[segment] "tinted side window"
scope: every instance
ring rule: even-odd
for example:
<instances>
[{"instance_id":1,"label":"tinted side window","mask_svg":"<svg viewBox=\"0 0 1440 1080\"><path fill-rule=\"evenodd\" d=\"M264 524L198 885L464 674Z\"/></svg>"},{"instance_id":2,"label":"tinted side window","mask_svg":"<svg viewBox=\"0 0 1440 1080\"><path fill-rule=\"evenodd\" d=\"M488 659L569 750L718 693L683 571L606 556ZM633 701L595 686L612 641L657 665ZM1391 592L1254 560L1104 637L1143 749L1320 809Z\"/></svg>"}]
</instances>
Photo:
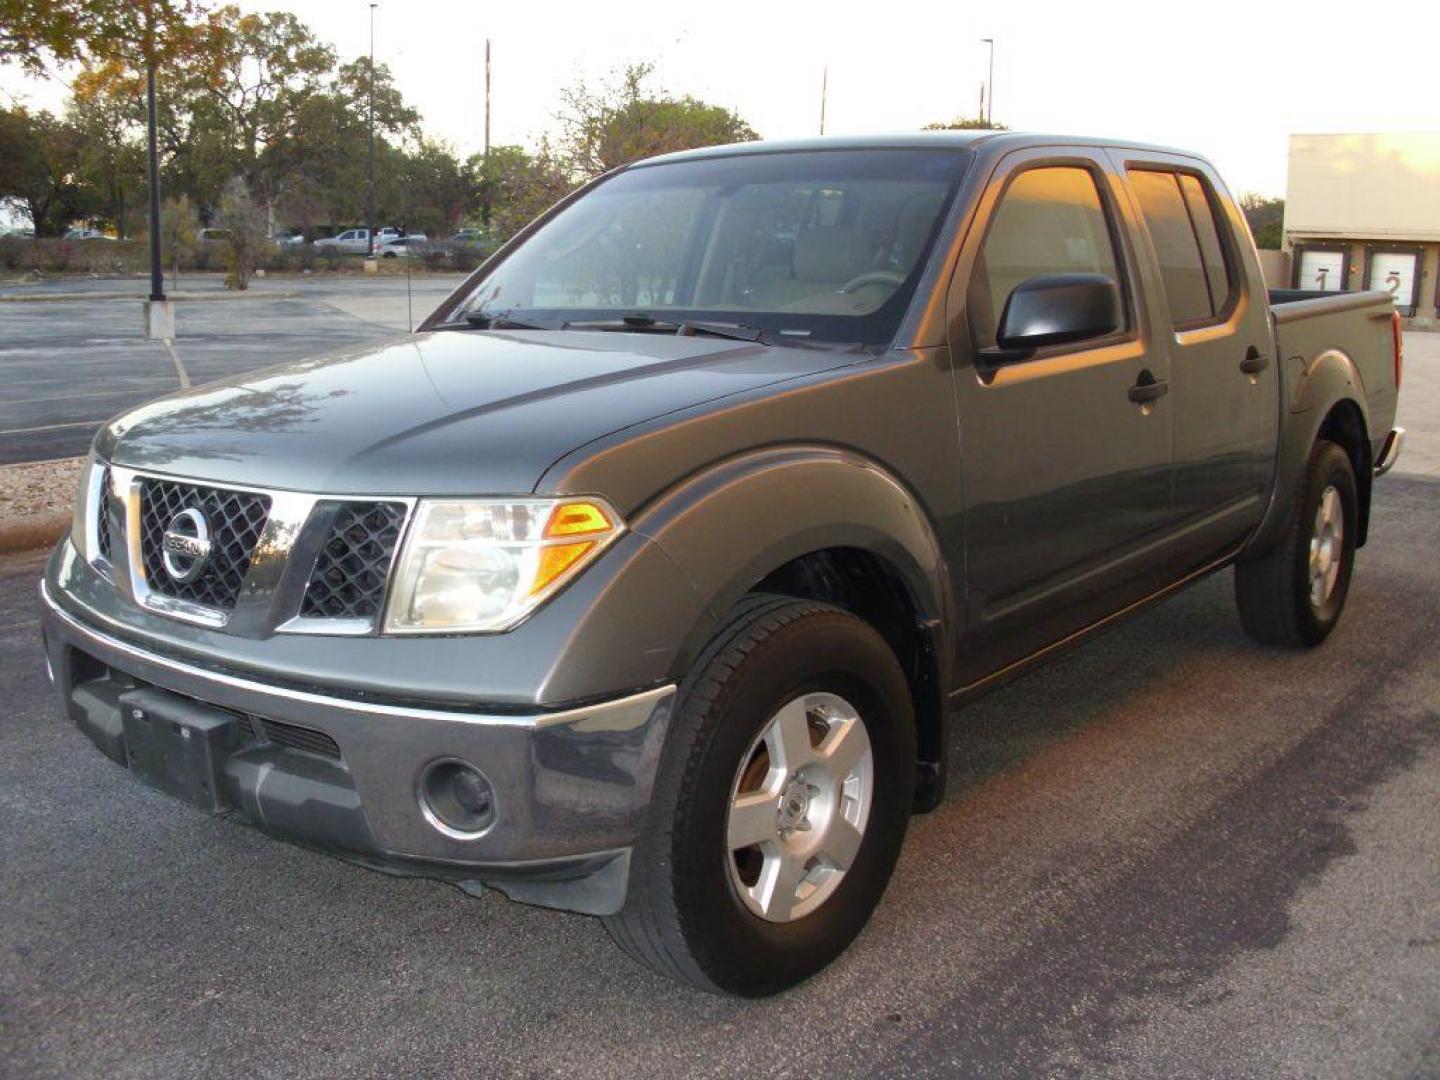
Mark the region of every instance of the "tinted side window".
<instances>
[{"instance_id":1,"label":"tinted side window","mask_svg":"<svg viewBox=\"0 0 1440 1080\"><path fill-rule=\"evenodd\" d=\"M1232 286L1225 259L1217 223L1212 210L1212 206L1201 180L1197 176L1182 173L1177 176L1201 249L1213 311L1217 315L1225 309L1231 296Z\"/></svg>"},{"instance_id":2,"label":"tinted side window","mask_svg":"<svg viewBox=\"0 0 1440 1080\"><path fill-rule=\"evenodd\" d=\"M995 346L998 324L1011 291L1026 280L1041 275L1065 273L1100 273L1121 284L1108 220L1092 172L1079 166L1039 167L1020 173L1001 196L973 270L967 293L967 313L976 348Z\"/></svg>"},{"instance_id":3,"label":"tinted side window","mask_svg":"<svg viewBox=\"0 0 1440 1080\"><path fill-rule=\"evenodd\" d=\"M1175 173L1138 170L1129 174L1151 237L1168 301L1172 322L1177 325L1210 319L1214 315L1210 294L1210 289L1195 232Z\"/></svg>"}]
</instances>

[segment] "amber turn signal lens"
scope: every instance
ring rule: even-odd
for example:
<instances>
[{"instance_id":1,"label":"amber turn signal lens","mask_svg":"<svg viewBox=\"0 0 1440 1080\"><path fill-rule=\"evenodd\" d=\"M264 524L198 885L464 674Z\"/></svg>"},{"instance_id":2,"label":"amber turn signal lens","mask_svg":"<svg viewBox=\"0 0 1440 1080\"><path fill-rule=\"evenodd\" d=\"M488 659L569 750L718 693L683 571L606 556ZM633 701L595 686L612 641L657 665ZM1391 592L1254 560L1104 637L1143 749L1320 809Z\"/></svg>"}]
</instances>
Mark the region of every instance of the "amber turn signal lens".
<instances>
[{"instance_id":1,"label":"amber turn signal lens","mask_svg":"<svg viewBox=\"0 0 1440 1080\"><path fill-rule=\"evenodd\" d=\"M544 590L578 560L595 546L594 540L550 546L540 549L539 558L535 580L530 592L533 596Z\"/></svg>"},{"instance_id":2,"label":"amber turn signal lens","mask_svg":"<svg viewBox=\"0 0 1440 1080\"><path fill-rule=\"evenodd\" d=\"M544 533L546 538L552 538L602 533L610 530L613 526L605 511L593 502L581 501L561 503L553 511Z\"/></svg>"}]
</instances>

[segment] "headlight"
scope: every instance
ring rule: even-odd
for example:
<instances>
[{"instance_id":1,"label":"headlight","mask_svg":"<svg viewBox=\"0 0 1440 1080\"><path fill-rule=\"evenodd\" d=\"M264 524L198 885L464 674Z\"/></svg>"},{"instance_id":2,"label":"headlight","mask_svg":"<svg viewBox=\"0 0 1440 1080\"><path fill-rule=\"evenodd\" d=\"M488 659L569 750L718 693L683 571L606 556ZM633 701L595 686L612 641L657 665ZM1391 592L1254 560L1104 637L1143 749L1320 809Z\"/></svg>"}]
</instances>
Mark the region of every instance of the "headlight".
<instances>
[{"instance_id":1,"label":"headlight","mask_svg":"<svg viewBox=\"0 0 1440 1080\"><path fill-rule=\"evenodd\" d=\"M588 497L561 499L496 500L421 500L400 556L385 619L385 632L395 633L503 631L514 626L570 580L622 532L618 516L602 499Z\"/></svg>"}]
</instances>

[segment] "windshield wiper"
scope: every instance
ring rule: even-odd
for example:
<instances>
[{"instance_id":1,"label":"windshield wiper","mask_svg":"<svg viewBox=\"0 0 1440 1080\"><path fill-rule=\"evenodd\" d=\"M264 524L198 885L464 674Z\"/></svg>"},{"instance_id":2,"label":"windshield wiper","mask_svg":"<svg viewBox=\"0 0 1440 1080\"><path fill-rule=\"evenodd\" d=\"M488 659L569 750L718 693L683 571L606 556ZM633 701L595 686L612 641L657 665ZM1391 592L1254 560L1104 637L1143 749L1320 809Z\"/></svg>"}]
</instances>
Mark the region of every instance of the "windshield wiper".
<instances>
[{"instance_id":1,"label":"windshield wiper","mask_svg":"<svg viewBox=\"0 0 1440 1080\"><path fill-rule=\"evenodd\" d=\"M470 326L477 329L496 330L546 330L551 328L545 326L512 318L507 312L493 313L481 312L469 312L465 317L464 321Z\"/></svg>"},{"instance_id":2,"label":"windshield wiper","mask_svg":"<svg viewBox=\"0 0 1440 1080\"><path fill-rule=\"evenodd\" d=\"M677 336L713 336L769 345L761 329L743 323L719 323L695 320L667 321L657 319L648 313L638 312L625 315L619 320L586 320L566 321L562 329L586 329L621 332L673 333Z\"/></svg>"},{"instance_id":3,"label":"windshield wiper","mask_svg":"<svg viewBox=\"0 0 1440 1080\"><path fill-rule=\"evenodd\" d=\"M462 319L449 321L435 325L434 330L461 330L470 329L493 330L551 330L551 327L512 318L506 313L495 314L480 312L472 312L465 315Z\"/></svg>"}]
</instances>

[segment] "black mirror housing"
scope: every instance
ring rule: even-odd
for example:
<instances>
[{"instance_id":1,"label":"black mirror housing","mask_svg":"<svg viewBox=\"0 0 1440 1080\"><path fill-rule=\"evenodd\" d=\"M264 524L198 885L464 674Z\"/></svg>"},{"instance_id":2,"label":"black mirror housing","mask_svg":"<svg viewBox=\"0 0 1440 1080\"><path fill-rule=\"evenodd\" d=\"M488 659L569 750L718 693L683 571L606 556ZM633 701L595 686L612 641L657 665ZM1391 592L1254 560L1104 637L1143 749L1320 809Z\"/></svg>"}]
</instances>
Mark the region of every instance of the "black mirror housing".
<instances>
[{"instance_id":1,"label":"black mirror housing","mask_svg":"<svg viewBox=\"0 0 1440 1080\"><path fill-rule=\"evenodd\" d=\"M1073 273L1036 276L1024 281L1010 293L1002 315L996 344L1005 351L1028 351L1047 346L1080 341L1113 333L1120 327L1120 294L1116 283L1105 274Z\"/></svg>"}]
</instances>

